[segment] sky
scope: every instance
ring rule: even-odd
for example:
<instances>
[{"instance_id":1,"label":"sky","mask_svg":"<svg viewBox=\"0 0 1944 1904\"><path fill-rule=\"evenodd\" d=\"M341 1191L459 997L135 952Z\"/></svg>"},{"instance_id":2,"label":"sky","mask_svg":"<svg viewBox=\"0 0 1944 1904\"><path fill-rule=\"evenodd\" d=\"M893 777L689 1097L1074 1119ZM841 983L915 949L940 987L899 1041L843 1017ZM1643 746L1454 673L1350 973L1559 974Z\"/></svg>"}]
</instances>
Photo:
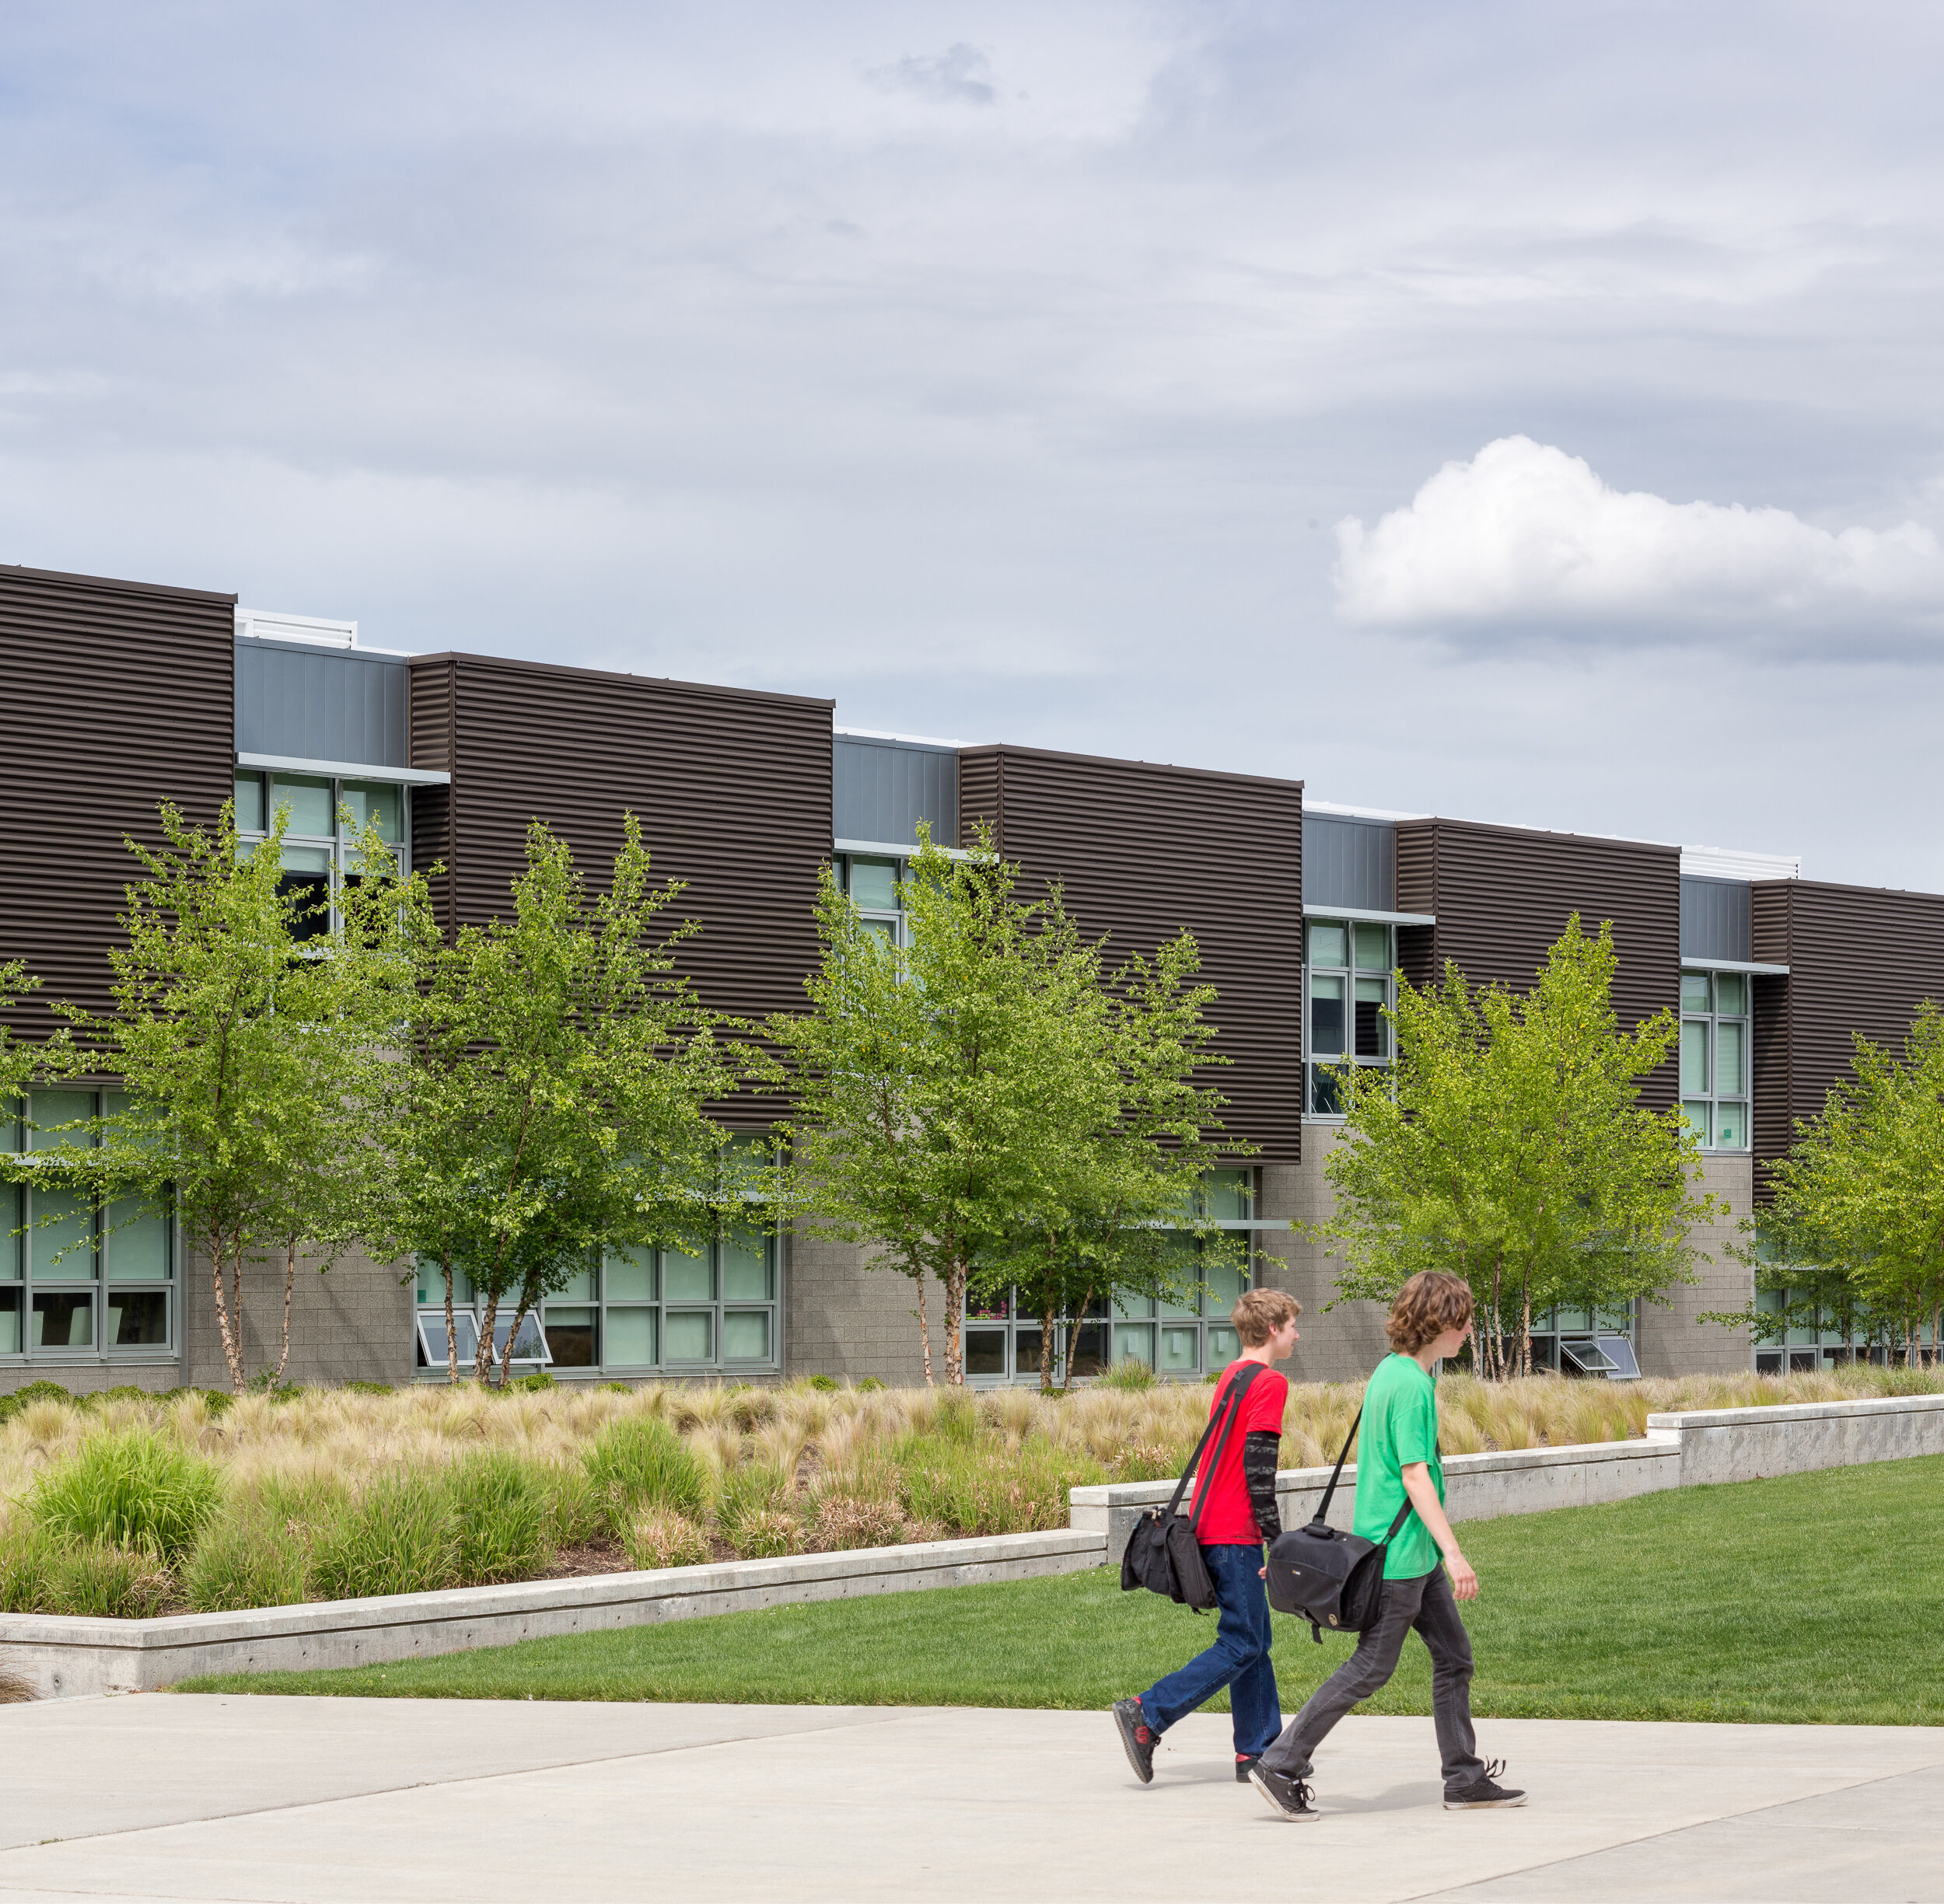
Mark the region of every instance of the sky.
<instances>
[{"instance_id":1,"label":"sky","mask_svg":"<svg viewBox=\"0 0 1944 1904\"><path fill-rule=\"evenodd\" d=\"M1805 876L1944 891L1943 12L1913 4L1141 4L596 3L12 0L0 73L0 561L234 591L252 608L354 619L372 645L493 652L834 697L841 725L1300 777L1312 799L1802 856Z\"/></svg>"}]
</instances>

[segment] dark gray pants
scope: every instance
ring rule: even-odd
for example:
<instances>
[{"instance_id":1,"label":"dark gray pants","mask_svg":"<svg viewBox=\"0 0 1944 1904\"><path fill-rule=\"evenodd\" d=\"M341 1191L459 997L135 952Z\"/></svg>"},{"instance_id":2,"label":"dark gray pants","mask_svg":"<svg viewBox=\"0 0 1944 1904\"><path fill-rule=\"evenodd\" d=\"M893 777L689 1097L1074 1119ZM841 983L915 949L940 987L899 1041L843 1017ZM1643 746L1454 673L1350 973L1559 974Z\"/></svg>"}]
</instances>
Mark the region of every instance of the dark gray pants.
<instances>
[{"instance_id":1,"label":"dark gray pants","mask_svg":"<svg viewBox=\"0 0 1944 1904\"><path fill-rule=\"evenodd\" d=\"M1470 1783L1481 1773L1469 1704L1469 1687L1474 1669L1471 1648L1446 1575L1442 1567L1421 1577L1385 1581L1378 1619L1359 1636L1356 1651L1314 1693L1263 1756L1264 1767L1285 1776L1307 1779L1316 1748L1351 1707L1379 1691L1394 1674L1407 1632L1417 1630L1432 1657L1433 1714L1447 1795Z\"/></svg>"}]
</instances>

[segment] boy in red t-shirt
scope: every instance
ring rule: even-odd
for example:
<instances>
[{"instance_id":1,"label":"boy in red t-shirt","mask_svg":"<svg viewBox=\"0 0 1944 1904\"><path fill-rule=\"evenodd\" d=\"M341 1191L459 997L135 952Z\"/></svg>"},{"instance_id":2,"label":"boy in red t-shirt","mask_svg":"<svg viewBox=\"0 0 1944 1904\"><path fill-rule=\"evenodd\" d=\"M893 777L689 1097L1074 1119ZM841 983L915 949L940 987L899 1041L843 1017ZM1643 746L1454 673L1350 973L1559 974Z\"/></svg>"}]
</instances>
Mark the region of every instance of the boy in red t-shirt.
<instances>
[{"instance_id":1,"label":"boy in red t-shirt","mask_svg":"<svg viewBox=\"0 0 1944 1904\"><path fill-rule=\"evenodd\" d=\"M1230 1688L1237 1780L1247 1783L1250 1769L1281 1730L1281 1715L1271 1658L1271 1622L1262 1577L1264 1544L1281 1532L1274 1494L1281 1431L1288 1385L1272 1365L1289 1357L1299 1338L1295 1322L1301 1306L1285 1291L1255 1289L1242 1295L1231 1315L1245 1349L1216 1385L1210 1416L1222 1408L1237 1374L1251 1364L1262 1365L1242 1398L1238 1417L1210 1473L1196 1477L1196 1501L1202 1507L1197 1534L1217 1597L1218 1618L1215 1640L1209 1648L1137 1697L1117 1700L1113 1709L1128 1759L1142 1783L1152 1782L1153 1749L1160 1735L1225 1686Z\"/></svg>"}]
</instances>

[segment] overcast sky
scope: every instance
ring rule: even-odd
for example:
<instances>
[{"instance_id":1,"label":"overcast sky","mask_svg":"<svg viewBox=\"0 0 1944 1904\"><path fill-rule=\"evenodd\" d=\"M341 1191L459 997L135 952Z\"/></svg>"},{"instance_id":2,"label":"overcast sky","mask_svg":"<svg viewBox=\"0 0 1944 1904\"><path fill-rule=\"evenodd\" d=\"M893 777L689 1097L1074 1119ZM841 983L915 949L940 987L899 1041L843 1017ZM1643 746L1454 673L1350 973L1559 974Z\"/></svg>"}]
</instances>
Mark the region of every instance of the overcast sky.
<instances>
[{"instance_id":1,"label":"overcast sky","mask_svg":"<svg viewBox=\"0 0 1944 1904\"><path fill-rule=\"evenodd\" d=\"M1803 855L1806 875L1944 890L1944 12L1916 5L1099 4L500 4L15 2L0 65L0 561L239 591L250 606L355 618L376 645L472 649L834 696L843 725L1037 744L1303 777L1313 798Z\"/></svg>"}]
</instances>

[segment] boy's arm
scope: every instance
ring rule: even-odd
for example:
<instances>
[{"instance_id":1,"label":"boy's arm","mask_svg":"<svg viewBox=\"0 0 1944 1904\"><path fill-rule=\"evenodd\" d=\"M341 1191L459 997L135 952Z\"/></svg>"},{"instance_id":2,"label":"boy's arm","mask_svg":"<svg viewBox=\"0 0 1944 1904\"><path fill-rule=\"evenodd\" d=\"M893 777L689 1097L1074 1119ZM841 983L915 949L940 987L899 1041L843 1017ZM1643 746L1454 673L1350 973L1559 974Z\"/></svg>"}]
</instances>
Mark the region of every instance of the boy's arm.
<instances>
[{"instance_id":1,"label":"boy's arm","mask_svg":"<svg viewBox=\"0 0 1944 1904\"><path fill-rule=\"evenodd\" d=\"M1403 1485L1420 1519L1436 1543L1449 1570L1455 1598L1463 1601L1476 1597L1480 1588L1477 1574L1460 1550L1431 1476L1428 1462L1418 1462L1403 1466L1400 1473Z\"/></svg>"},{"instance_id":2,"label":"boy's arm","mask_svg":"<svg viewBox=\"0 0 1944 1904\"><path fill-rule=\"evenodd\" d=\"M1243 1449L1243 1476L1250 1506L1259 1530L1264 1541L1274 1541L1282 1531L1276 1503L1275 1482L1279 1454L1280 1434L1274 1430L1257 1430L1246 1434Z\"/></svg>"}]
</instances>

